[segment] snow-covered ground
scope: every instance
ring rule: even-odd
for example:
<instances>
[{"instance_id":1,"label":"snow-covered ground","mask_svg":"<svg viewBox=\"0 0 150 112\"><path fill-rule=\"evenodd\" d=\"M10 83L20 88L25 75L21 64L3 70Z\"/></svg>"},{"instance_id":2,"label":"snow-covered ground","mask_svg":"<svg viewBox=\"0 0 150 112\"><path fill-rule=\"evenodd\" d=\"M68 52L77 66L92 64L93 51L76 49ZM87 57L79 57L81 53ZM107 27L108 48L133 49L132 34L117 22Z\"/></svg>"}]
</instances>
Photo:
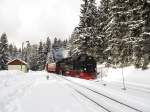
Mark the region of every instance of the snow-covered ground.
<instances>
[{"instance_id":1,"label":"snow-covered ground","mask_svg":"<svg viewBox=\"0 0 150 112\"><path fill-rule=\"evenodd\" d=\"M86 80L75 78L62 76L48 73L44 71L40 72L35 72L23 73L19 71L0 71L0 112L150 112L150 80L149 82L150 76L150 70L143 71L141 70L137 70L131 67L124 68L123 73L124 73L126 90L123 90L122 79L122 69L105 68L101 66L98 66L99 71L102 72L103 77L101 81L100 75L97 80ZM49 80L45 77L49 74Z\"/></svg>"},{"instance_id":2,"label":"snow-covered ground","mask_svg":"<svg viewBox=\"0 0 150 112\"><path fill-rule=\"evenodd\" d=\"M118 69L112 68L106 68L102 66L98 66L98 70L100 73L100 75L98 77L98 81L102 80L101 79L101 72L102 74L103 80L109 82L122 83L123 79L122 75L122 71L123 71L124 81L125 79L125 84L130 85L132 85L140 87L144 89L145 88L150 89L150 80L149 82L150 76L150 69L146 70L136 69L132 66L123 68L124 69L120 68L116 68Z\"/></svg>"}]
</instances>

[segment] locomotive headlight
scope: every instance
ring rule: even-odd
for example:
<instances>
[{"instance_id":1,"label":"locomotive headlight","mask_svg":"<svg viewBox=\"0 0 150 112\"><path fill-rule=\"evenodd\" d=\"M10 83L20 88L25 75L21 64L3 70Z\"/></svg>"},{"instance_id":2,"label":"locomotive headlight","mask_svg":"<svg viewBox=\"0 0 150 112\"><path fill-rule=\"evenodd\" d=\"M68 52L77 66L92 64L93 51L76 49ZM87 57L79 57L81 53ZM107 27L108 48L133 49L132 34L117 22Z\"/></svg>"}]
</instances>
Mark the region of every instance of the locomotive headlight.
<instances>
[{"instance_id":1,"label":"locomotive headlight","mask_svg":"<svg viewBox=\"0 0 150 112\"><path fill-rule=\"evenodd\" d=\"M69 71L66 71L67 76L69 73Z\"/></svg>"}]
</instances>

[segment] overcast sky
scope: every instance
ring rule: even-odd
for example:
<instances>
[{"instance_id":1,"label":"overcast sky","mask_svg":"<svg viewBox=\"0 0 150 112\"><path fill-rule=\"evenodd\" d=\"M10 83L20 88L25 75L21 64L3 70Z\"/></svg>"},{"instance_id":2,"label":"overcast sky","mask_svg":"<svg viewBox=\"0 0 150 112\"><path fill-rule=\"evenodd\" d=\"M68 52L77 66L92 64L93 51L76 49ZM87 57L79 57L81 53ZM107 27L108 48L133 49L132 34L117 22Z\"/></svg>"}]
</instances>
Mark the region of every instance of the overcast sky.
<instances>
[{"instance_id":1,"label":"overcast sky","mask_svg":"<svg viewBox=\"0 0 150 112\"><path fill-rule=\"evenodd\" d=\"M29 41L32 43L36 43L40 41L41 40L45 41L46 37L48 36L53 40L54 37L63 38L68 38L71 34L75 26L77 26L79 22L80 8L80 6L82 2L82 0L0 0L0 36L3 32L7 32L6 33L10 44L11 43L17 44L17 46L21 45L21 43L25 41Z\"/></svg>"}]
</instances>

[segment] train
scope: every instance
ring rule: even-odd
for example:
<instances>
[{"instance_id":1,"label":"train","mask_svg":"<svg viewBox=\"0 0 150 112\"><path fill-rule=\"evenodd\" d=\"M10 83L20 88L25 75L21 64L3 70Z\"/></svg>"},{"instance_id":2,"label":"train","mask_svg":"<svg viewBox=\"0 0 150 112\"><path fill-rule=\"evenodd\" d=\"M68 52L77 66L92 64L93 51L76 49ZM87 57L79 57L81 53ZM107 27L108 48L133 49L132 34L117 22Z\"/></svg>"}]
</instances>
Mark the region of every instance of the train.
<instances>
[{"instance_id":1,"label":"train","mask_svg":"<svg viewBox=\"0 0 150 112\"><path fill-rule=\"evenodd\" d=\"M95 79L97 78L97 74L96 65L97 67L96 61L93 56L90 56L86 54L79 54L81 55L70 57L69 57L62 59L61 60L56 62L57 63L47 63L46 66L46 71L50 73L54 73L59 74L66 76L76 77L89 80L91 79Z\"/></svg>"}]
</instances>

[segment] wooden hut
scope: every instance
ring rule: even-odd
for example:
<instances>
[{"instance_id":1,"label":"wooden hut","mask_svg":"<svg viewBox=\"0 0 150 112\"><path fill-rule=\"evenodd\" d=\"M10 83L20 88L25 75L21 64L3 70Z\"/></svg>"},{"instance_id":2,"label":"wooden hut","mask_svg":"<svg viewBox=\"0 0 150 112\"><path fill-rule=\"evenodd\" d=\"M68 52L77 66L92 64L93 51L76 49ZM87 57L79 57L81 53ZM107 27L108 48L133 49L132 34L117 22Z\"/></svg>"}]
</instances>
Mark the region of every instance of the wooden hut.
<instances>
[{"instance_id":1,"label":"wooden hut","mask_svg":"<svg viewBox=\"0 0 150 112\"><path fill-rule=\"evenodd\" d=\"M19 70L24 72L28 72L28 64L24 61L19 59L16 59L12 60L6 64L8 64L8 70Z\"/></svg>"}]
</instances>

